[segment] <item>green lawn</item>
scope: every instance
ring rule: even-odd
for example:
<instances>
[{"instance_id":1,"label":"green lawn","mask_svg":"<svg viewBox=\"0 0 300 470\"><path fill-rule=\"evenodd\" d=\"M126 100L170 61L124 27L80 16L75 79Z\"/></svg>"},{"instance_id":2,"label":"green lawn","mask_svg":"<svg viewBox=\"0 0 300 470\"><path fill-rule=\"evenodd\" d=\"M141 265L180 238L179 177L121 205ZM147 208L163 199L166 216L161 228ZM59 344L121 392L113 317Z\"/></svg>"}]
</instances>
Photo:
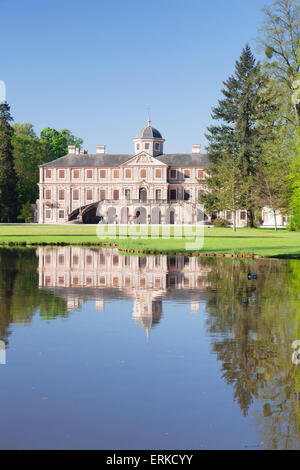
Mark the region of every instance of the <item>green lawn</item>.
<instances>
[{"instance_id":1,"label":"green lawn","mask_svg":"<svg viewBox=\"0 0 300 470\"><path fill-rule=\"evenodd\" d=\"M199 251L210 253L251 253L271 257L281 257L300 258L300 233L281 229L277 232L271 229L238 229L236 233L226 228L204 228L204 247L200 250L193 245L187 246L187 239L160 239L144 238L116 239L98 238L96 232L96 226L74 225L67 226L41 225L0 225L0 243L5 244L12 242L25 242L29 245L33 243L44 243L51 244L59 242L76 244L91 243L99 243L103 241L117 242L120 249L124 248L140 250L155 250L172 252Z\"/></svg>"}]
</instances>

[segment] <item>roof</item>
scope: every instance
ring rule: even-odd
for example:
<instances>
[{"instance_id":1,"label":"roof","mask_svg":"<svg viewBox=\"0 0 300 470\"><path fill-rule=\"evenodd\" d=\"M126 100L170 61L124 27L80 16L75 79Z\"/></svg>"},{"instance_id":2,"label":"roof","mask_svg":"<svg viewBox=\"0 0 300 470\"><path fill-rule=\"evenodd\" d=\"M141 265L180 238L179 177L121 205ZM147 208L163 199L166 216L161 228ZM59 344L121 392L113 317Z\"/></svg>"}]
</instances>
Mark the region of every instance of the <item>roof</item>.
<instances>
[{"instance_id":1,"label":"roof","mask_svg":"<svg viewBox=\"0 0 300 470\"><path fill-rule=\"evenodd\" d=\"M42 167L104 167L117 167L128 160L132 158L132 155L126 154L69 154L55 160L42 165Z\"/></svg>"},{"instance_id":2,"label":"roof","mask_svg":"<svg viewBox=\"0 0 300 470\"><path fill-rule=\"evenodd\" d=\"M146 127L145 127L138 132L136 136L136 138L162 138L162 136L160 132L156 129L152 127L150 125Z\"/></svg>"},{"instance_id":3,"label":"roof","mask_svg":"<svg viewBox=\"0 0 300 470\"><path fill-rule=\"evenodd\" d=\"M134 155L126 154L69 154L60 158L42 165L42 167L113 167L117 167L134 157ZM190 154L164 154L154 158L168 166L185 167L209 166L210 164L207 155L198 153L192 153Z\"/></svg>"},{"instance_id":4,"label":"roof","mask_svg":"<svg viewBox=\"0 0 300 470\"><path fill-rule=\"evenodd\" d=\"M201 166L209 166L210 164L207 154L193 153L188 154L165 154L155 157L160 161L164 163L169 166L183 167L186 166L194 167Z\"/></svg>"}]
</instances>

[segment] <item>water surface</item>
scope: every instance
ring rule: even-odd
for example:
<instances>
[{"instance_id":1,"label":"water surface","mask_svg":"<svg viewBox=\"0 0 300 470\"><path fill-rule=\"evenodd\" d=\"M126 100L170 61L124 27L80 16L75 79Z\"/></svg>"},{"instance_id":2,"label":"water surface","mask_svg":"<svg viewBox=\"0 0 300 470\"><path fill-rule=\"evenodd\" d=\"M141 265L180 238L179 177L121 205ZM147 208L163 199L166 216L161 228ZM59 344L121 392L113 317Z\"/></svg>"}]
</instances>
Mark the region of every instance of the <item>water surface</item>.
<instances>
[{"instance_id":1,"label":"water surface","mask_svg":"<svg viewBox=\"0 0 300 470\"><path fill-rule=\"evenodd\" d=\"M53 248L48 247L36 249L0 249L0 339L6 343L6 364L0 364L0 449L300 449L300 368L292 360L292 342L300 339L300 261L263 260L247 261L237 259L155 256L142 257L120 255L118 251L70 247ZM258 275L257 280L248 280L248 273Z\"/></svg>"}]
</instances>

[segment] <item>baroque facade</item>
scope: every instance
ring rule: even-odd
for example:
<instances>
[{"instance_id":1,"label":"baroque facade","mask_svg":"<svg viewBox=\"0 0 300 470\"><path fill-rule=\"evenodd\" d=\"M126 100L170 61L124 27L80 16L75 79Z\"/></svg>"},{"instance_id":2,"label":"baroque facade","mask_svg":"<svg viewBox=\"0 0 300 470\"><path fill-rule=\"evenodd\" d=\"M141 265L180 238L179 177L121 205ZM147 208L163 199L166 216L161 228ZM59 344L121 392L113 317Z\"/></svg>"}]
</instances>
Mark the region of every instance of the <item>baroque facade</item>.
<instances>
[{"instance_id":1,"label":"baroque facade","mask_svg":"<svg viewBox=\"0 0 300 470\"><path fill-rule=\"evenodd\" d=\"M198 202L201 182L206 177L209 164L208 157L200 152L200 145L192 145L192 152L187 154L164 154L163 147L165 141L159 131L151 126L150 119L148 125L140 130L134 139L134 154L107 154L104 145L96 146L96 154L90 154L73 146L68 146L68 154L56 160L40 166L40 172L38 210L38 222L42 224L88 223L125 224L129 223L150 224L195 224L209 219ZM246 224L246 211L238 211L238 225ZM231 219L231 212L225 216Z\"/></svg>"}]
</instances>

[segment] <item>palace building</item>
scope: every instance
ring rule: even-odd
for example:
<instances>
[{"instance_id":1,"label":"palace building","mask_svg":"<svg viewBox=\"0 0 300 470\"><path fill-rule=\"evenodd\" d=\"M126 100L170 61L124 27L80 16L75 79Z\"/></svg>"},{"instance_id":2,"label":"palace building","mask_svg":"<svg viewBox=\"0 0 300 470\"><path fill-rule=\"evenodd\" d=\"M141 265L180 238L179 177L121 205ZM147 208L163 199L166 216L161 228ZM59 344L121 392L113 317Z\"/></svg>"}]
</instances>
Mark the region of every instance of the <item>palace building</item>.
<instances>
[{"instance_id":1,"label":"palace building","mask_svg":"<svg viewBox=\"0 0 300 470\"><path fill-rule=\"evenodd\" d=\"M165 154L163 150L165 140L157 129L153 128L149 119L148 125L139 131L134 139L134 154L108 154L104 145L96 146L96 154L90 154L74 146L68 146L68 154L56 160L40 166L38 213L38 222L42 224L90 223L125 224L129 223L150 224L194 224L208 218L198 201L201 188L201 180L207 177L209 162L207 156L200 151L200 145L192 145L192 153L180 154ZM246 211L239 211L237 223L242 226L246 221ZM225 215L230 220L231 212Z\"/></svg>"}]
</instances>

